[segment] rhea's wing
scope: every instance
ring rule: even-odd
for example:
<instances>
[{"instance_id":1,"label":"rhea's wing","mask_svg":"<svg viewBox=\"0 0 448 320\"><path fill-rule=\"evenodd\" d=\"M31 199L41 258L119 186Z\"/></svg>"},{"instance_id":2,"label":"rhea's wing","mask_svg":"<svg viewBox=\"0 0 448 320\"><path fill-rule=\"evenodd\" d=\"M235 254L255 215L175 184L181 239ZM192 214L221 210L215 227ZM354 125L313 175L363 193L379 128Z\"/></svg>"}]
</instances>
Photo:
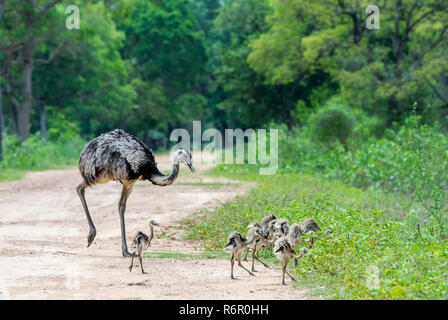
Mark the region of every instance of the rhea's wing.
<instances>
[{"instance_id":1,"label":"rhea's wing","mask_svg":"<svg viewBox=\"0 0 448 320\"><path fill-rule=\"evenodd\" d=\"M311 231L317 232L320 228L316 221L313 219L311 218L307 218L302 224L301 228L303 229L304 233Z\"/></svg>"},{"instance_id":2,"label":"rhea's wing","mask_svg":"<svg viewBox=\"0 0 448 320\"><path fill-rule=\"evenodd\" d=\"M157 169L153 153L144 143L137 138L121 130L117 129L105 133L92 140L86 145L81 153L78 166L82 176L88 184L94 184L96 179L101 176L105 177L112 180L137 179L140 175L149 176Z\"/></svg>"}]
</instances>

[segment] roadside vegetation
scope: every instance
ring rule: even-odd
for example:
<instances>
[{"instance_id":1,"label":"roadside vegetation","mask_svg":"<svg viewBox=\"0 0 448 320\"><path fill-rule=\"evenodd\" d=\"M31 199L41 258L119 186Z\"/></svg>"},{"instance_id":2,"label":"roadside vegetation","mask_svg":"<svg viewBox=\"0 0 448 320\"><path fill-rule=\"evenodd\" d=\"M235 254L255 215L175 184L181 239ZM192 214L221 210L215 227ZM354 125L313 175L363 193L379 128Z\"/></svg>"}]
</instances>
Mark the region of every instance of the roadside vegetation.
<instances>
[{"instance_id":1,"label":"roadside vegetation","mask_svg":"<svg viewBox=\"0 0 448 320\"><path fill-rule=\"evenodd\" d=\"M420 124L418 117L410 117L406 124L386 133L383 138L366 137L366 141L348 139L348 150L339 140L331 146L320 143L313 133L313 127L296 134L282 134L279 143L280 172L271 176L260 176L256 167L245 165L221 165L213 170L212 174L256 182L257 186L248 194L228 203L211 212L205 212L190 222L188 237L201 240L206 249L215 250L223 247L227 235L234 229L245 234L247 225L254 219L259 220L269 212L298 223L309 217L314 218L322 228L316 247L310 254L301 259L296 270L291 262L289 267L300 279L298 286L310 289L309 294L335 299L448 299L448 264L447 217L445 209L447 188L445 179L446 154L448 139L442 134L437 126L431 127ZM380 288L368 289L368 272L379 269ZM266 251L265 258L272 263L278 262ZM329 235L324 234L329 229L333 230Z\"/></svg>"},{"instance_id":2,"label":"roadside vegetation","mask_svg":"<svg viewBox=\"0 0 448 320\"><path fill-rule=\"evenodd\" d=\"M24 172L75 165L85 142L107 131L120 128L138 137L156 152L171 149L170 135L177 127L192 132L192 122L200 119L202 130L216 128L224 135L226 129L254 129L279 128L279 170L274 176L259 176L257 167L245 165L220 165L210 173L258 183L253 191L189 223L191 227L189 237L201 240L207 249L220 250L230 230L245 231L247 224L271 211L292 221L300 221L312 215L326 231L330 226L334 232L326 236L322 234L312 257L305 257L295 272L302 278L300 285L331 298L447 299L448 176L448 2L444 0L411 0L377 4L381 14L381 29L364 29L367 2L344 0L127 0L120 1L60 0L35 0L31 1L0 1L0 181L20 179ZM72 4L81 9L82 28L68 32L64 22L69 16L66 10ZM380 271L380 290L366 289L366 269L376 265ZM219 188L224 184L200 182L212 188ZM200 184L191 181L186 187Z\"/></svg>"},{"instance_id":3,"label":"roadside vegetation","mask_svg":"<svg viewBox=\"0 0 448 320\"><path fill-rule=\"evenodd\" d=\"M0 163L0 182L20 179L26 171L31 171L65 167L77 165L79 155L86 142L77 133L77 129L76 125L67 121L56 124L49 130L49 138L47 141L39 132L30 135L28 139L22 143L16 135L6 135L3 140L3 148L4 152L2 161Z\"/></svg>"}]
</instances>

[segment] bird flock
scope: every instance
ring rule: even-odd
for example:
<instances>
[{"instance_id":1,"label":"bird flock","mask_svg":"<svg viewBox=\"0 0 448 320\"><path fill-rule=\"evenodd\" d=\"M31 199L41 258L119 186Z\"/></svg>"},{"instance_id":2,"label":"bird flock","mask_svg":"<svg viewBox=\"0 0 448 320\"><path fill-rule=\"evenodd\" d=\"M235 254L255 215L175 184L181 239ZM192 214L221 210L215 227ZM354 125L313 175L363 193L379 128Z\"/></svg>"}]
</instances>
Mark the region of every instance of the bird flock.
<instances>
[{"instance_id":1,"label":"bird flock","mask_svg":"<svg viewBox=\"0 0 448 320\"><path fill-rule=\"evenodd\" d=\"M282 284L285 285L285 273L294 281L297 281L292 275L287 272L286 268L290 260L294 258L296 268L298 265L298 260L309 250L303 246L297 254L296 249L297 245L308 242L310 250L314 245L315 240L314 237L303 237L307 234L312 234L321 229L315 220L310 218L306 219L301 225L294 223L290 225L287 219L282 218L278 219L274 214L270 214L262 219L261 222L255 221L248 225L249 230L245 238L240 232L234 231L229 234L228 238L223 250L231 254L231 279L235 279L234 274L234 264L236 260L238 265L253 276L255 271L254 264L256 260L268 268L271 268L258 257L258 253L262 247L273 247L273 251L276 257L281 261L282 267ZM245 256L243 260L247 261L247 256L250 249L252 252L252 263L251 270L246 269L241 262L243 252L246 251Z\"/></svg>"},{"instance_id":2,"label":"bird flock","mask_svg":"<svg viewBox=\"0 0 448 320\"><path fill-rule=\"evenodd\" d=\"M172 184L178 176L180 163L184 163L194 172L191 154L186 150L177 150L173 156L173 168L170 174L166 175L161 173L157 167L153 153L142 141L120 129L116 129L101 135L87 143L80 155L78 166L83 180L76 188L86 215L90 230L87 239L87 248L91 245L96 235L96 229L87 206L85 195L85 189L94 185L107 183L112 180L120 182L123 186L121 197L119 203L119 209L123 257L132 257L129 270L132 271L135 256L139 258L142 273L144 273L142 261L142 252L148 248L154 235L153 226L158 225L157 221L149 219L150 234L147 235L140 231L135 234L132 245L136 251L129 254L126 239L124 214L126 210L126 203L134 184L140 180L150 180L154 185L164 186ZM249 225L249 230L246 238L240 233L234 230L228 237L224 251L231 253L231 278L234 279L233 271L235 261L252 276L255 272L254 265L256 260L268 268L271 268L257 256L262 247L273 247L274 254L281 261L283 274L282 283L285 284L285 274L296 281L286 270L287 265L293 257L297 268L297 262L309 249L301 248L298 255L296 251L297 245L307 241L311 249L314 244L314 237L304 237L304 235L314 233L320 229L315 220L307 218L300 226L296 223L289 225L288 219L278 219L273 213L261 219L261 222L255 221ZM241 262L241 256L245 250L245 261L250 249L252 253L252 263L251 270L246 269Z\"/></svg>"},{"instance_id":3,"label":"bird flock","mask_svg":"<svg viewBox=\"0 0 448 320\"><path fill-rule=\"evenodd\" d=\"M300 244L308 243L309 249L313 249L315 239L313 236L303 237L306 235L311 235L320 230L319 226L315 220L310 218L304 220L301 225L296 223L290 224L288 220L283 218L279 219L273 213L262 218L261 222L255 221L248 225L249 230L245 238L240 232L232 231L229 235L223 250L231 254L231 279L235 279L234 274L234 265L236 260L239 266L250 274L255 277L255 259L267 268L272 268L258 257L259 252L263 247L268 247L272 248L275 255L282 265L282 284L285 285L285 274L289 276L293 281L298 281L285 269L291 259L295 259L295 267L298 267L298 260L309 251L306 247L301 247L298 254L295 248ZM153 226L157 226L160 224L153 219L148 219L149 231L149 235L139 231L134 235L131 246L134 250L131 255L132 259L129 269L131 273L134 263L134 258L138 256L142 273L146 273L143 268L142 254L144 250L148 249L153 238L154 234ZM248 270L241 262L244 251L245 251L244 261L247 261L248 252L252 250L252 259L251 270Z\"/></svg>"}]
</instances>

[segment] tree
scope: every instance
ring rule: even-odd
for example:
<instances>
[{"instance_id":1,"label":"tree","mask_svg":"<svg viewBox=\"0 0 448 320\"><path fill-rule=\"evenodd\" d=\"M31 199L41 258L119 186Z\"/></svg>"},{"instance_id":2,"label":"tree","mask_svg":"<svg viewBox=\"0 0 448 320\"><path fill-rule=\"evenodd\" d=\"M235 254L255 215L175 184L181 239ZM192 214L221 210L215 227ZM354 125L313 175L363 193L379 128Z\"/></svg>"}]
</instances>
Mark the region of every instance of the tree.
<instances>
[{"instance_id":1,"label":"tree","mask_svg":"<svg viewBox=\"0 0 448 320\"><path fill-rule=\"evenodd\" d=\"M268 5L268 1L248 0L233 0L226 2L224 6L220 8L218 16L215 21L216 32L222 36L214 47L214 71L217 81L218 88L224 92L224 99L218 106L227 112L227 117L234 125L243 126L258 126L265 125L272 121L285 123L290 127L296 124L299 119L293 115L297 108L297 101L309 99L313 87L319 87L327 76L323 74L317 74L307 82L301 82L296 79L281 83L274 83L264 74L250 65L251 48L248 46L251 42L269 32L270 24L266 19L274 11ZM263 57L260 61L260 65L269 62L267 57Z\"/></svg>"},{"instance_id":2,"label":"tree","mask_svg":"<svg viewBox=\"0 0 448 320\"><path fill-rule=\"evenodd\" d=\"M21 68L21 78L18 84L20 88L20 95L15 95L13 91L19 91L18 89L13 88L9 77L5 78L5 93L12 105L14 106L17 118L17 132L19 137L24 140L28 137L29 133L30 117L30 113L33 103L33 88L32 81L35 64L35 49L52 35L51 26L55 21L48 18L50 12L56 4L62 2L62 0L57 0L37 1L28 0L17 3L8 2L4 9L4 29L8 35L7 44L3 46L7 68L6 73L8 76L17 63ZM48 57L49 62L53 59L60 47L58 46Z\"/></svg>"},{"instance_id":3,"label":"tree","mask_svg":"<svg viewBox=\"0 0 448 320\"><path fill-rule=\"evenodd\" d=\"M207 59L204 40L204 34L198 27L197 21L192 12L189 1L183 0L148 1L142 0L130 0L119 3L114 13L115 20L120 30L123 30L126 36L125 44L121 51L122 57L132 63L133 75L133 84L137 92L137 108L131 118L132 128L143 135L147 135L148 127L160 131L170 131L173 126L186 125L190 119L207 112L192 113L196 106L190 106L184 101L197 101L204 107L200 80L205 71L205 66ZM190 115L189 119L184 117Z\"/></svg>"},{"instance_id":4,"label":"tree","mask_svg":"<svg viewBox=\"0 0 448 320\"><path fill-rule=\"evenodd\" d=\"M290 83L299 79L304 79L323 70L331 75L331 79L339 84L340 94L354 107L360 107L373 114L377 114L386 120L386 125L390 126L395 121L402 121L411 111L416 102L419 107L417 111L423 113L446 105L446 87L436 80L446 77L446 65L448 54L446 49L447 39L447 24L448 2L439 0L399 0L392 3L385 1L377 3L380 9L381 26L379 30L369 30L365 28L366 8L369 1L329 0L308 1L302 0L272 0L273 13L267 18L272 27L250 43L252 51L248 57L249 64L257 72L266 76L270 83Z\"/></svg>"},{"instance_id":5,"label":"tree","mask_svg":"<svg viewBox=\"0 0 448 320\"><path fill-rule=\"evenodd\" d=\"M43 106L52 106L55 111L64 113L65 117L78 123L82 135L88 137L116 128L128 129L130 118L136 107L136 90L133 86L130 75L132 71L130 63L121 58L120 51L123 47L125 37L122 31L117 30L110 13L102 2L94 3L85 0L82 4L82 24L80 30L64 31L64 47L51 64L41 64L36 67L34 75L34 81L40 84L35 91L35 100ZM36 53L36 59L47 56L49 48L55 45L49 41L46 46L42 46ZM65 7L56 7L56 13L65 16Z\"/></svg>"},{"instance_id":6,"label":"tree","mask_svg":"<svg viewBox=\"0 0 448 320\"><path fill-rule=\"evenodd\" d=\"M2 73L1 62L0 64L0 163L2 160L2 152L3 154L2 146L2 142L4 130L3 122L4 124L3 113L3 103L2 84ZM2 19L3 14L4 0L3 0L1 1L0 2L0 24Z\"/></svg>"}]
</instances>

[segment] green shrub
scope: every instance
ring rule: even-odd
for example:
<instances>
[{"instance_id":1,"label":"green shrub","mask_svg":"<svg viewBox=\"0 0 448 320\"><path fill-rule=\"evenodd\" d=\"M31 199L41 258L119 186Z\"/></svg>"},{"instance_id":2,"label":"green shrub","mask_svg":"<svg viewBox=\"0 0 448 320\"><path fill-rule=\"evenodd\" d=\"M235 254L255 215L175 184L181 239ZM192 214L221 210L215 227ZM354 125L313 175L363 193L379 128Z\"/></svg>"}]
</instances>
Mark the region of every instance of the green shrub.
<instances>
[{"instance_id":1,"label":"green shrub","mask_svg":"<svg viewBox=\"0 0 448 320\"><path fill-rule=\"evenodd\" d=\"M46 169L57 166L72 165L76 164L80 153L86 143L87 142L78 135L79 129L76 125L62 117L53 117L48 121L51 125L49 132L49 140L47 143L39 132L29 136L27 140L23 142L15 135L6 135L3 140L3 159L0 163L0 169L27 169L31 170L38 169Z\"/></svg>"},{"instance_id":2,"label":"green shrub","mask_svg":"<svg viewBox=\"0 0 448 320\"><path fill-rule=\"evenodd\" d=\"M448 240L433 236L431 222L422 222L418 230L411 219L401 219L389 213L397 200L393 195L376 195L371 192L348 187L338 182L331 183L318 178L292 173L261 177L256 173L247 172L243 176L229 175L231 176L256 181L258 186L249 193L225 204L211 212L207 212L189 221L188 236L195 239L200 239L206 248L215 250L223 247L227 236L233 229L246 234L248 224L254 219L260 219L270 211L283 218L300 223L306 218L314 218L323 229L317 235L316 247L311 251L312 257L305 255L300 261L297 269L291 261L288 269L300 279L297 285L309 289L309 293L335 299L448 299L448 281L446 275L448 264ZM368 287L367 273L369 267L379 268L379 288ZM275 257L264 251L263 258L270 264L279 264ZM324 234L331 227L332 233Z\"/></svg>"},{"instance_id":3,"label":"green shrub","mask_svg":"<svg viewBox=\"0 0 448 320\"><path fill-rule=\"evenodd\" d=\"M311 128L316 137L319 142L330 145L335 143L335 141L339 141L346 149L348 145L348 140L352 134L355 126L355 119L348 109L344 108L339 105L321 108L317 113L310 118Z\"/></svg>"}]
</instances>

